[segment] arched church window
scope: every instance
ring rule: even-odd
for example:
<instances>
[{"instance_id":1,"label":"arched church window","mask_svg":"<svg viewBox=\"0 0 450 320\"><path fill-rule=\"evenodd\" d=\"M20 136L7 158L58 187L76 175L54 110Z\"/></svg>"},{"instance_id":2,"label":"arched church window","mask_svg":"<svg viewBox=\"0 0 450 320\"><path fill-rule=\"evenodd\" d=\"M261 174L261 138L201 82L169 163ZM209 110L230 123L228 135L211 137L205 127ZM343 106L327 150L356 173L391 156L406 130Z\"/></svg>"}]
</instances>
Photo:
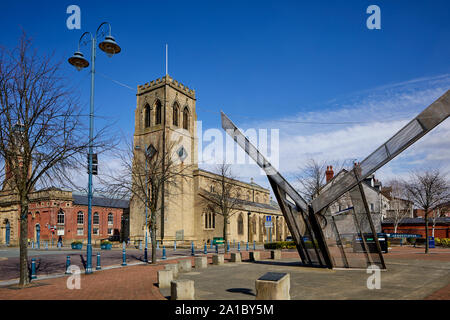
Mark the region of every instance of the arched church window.
<instances>
[{"instance_id":1,"label":"arched church window","mask_svg":"<svg viewBox=\"0 0 450 320\"><path fill-rule=\"evenodd\" d=\"M179 107L178 103L174 102L176 103L173 106L173 125L175 126L179 126Z\"/></svg>"},{"instance_id":2,"label":"arched church window","mask_svg":"<svg viewBox=\"0 0 450 320\"><path fill-rule=\"evenodd\" d=\"M151 118L150 107L147 103L144 109L144 118L145 126L146 128L150 127L151 123Z\"/></svg>"},{"instance_id":3,"label":"arched church window","mask_svg":"<svg viewBox=\"0 0 450 320\"><path fill-rule=\"evenodd\" d=\"M237 224L238 230L237 230L239 235L243 235L244 234L244 230L243 219L242 213L241 213L238 218L238 222Z\"/></svg>"},{"instance_id":4,"label":"arched church window","mask_svg":"<svg viewBox=\"0 0 450 320\"><path fill-rule=\"evenodd\" d=\"M161 124L161 114L162 112L161 107L162 109L161 104L161 103L158 99L155 104L156 115L155 116L155 124Z\"/></svg>"},{"instance_id":5,"label":"arched church window","mask_svg":"<svg viewBox=\"0 0 450 320\"><path fill-rule=\"evenodd\" d=\"M183 111L183 128L187 130L189 129L189 111L187 107L185 107Z\"/></svg>"}]
</instances>

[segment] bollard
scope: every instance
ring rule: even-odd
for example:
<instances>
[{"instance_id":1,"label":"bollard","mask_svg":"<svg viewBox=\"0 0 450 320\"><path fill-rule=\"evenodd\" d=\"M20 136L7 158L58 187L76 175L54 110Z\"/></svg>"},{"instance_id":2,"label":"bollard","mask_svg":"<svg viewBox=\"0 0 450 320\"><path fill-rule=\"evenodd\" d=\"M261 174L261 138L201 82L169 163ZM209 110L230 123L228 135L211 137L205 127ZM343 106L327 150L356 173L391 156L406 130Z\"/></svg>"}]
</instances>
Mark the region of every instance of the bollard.
<instances>
[{"instance_id":1,"label":"bollard","mask_svg":"<svg viewBox=\"0 0 450 320\"><path fill-rule=\"evenodd\" d=\"M159 250L159 241L157 241L157 250Z\"/></svg>"},{"instance_id":2,"label":"bollard","mask_svg":"<svg viewBox=\"0 0 450 320\"><path fill-rule=\"evenodd\" d=\"M98 251L97 256L97 263L96 270L100 270L101 269L101 265L100 254Z\"/></svg>"},{"instance_id":3,"label":"bollard","mask_svg":"<svg viewBox=\"0 0 450 320\"><path fill-rule=\"evenodd\" d=\"M253 241L253 250L256 250L256 243L257 242Z\"/></svg>"},{"instance_id":4,"label":"bollard","mask_svg":"<svg viewBox=\"0 0 450 320\"><path fill-rule=\"evenodd\" d=\"M176 251L176 239L174 242L174 251Z\"/></svg>"},{"instance_id":5,"label":"bollard","mask_svg":"<svg viewBox=\"0 0 450 320\"><path fill-rule=\"evenodd\" d=\"M209 253L207 251L207 245L205 241L204 250L204 254L205 254Z\"/></svg>"},{"instance_id":6,"label":"bollard","mask_svg":"<svg viewBox=\"0 0 450 320\"><path fill-rule=\"evenodd\" d=\"M142 250L142 241L139 241L139 250Z\"/></svg>"},{"instance_id":7,"label":"bollard","mask_svg":"<svg viewBox=\"0 0 450 320\"><path fill-rule=\"evenodd\" d=\"M31 244L32 249L34 249L34 241L32 241Z\"/></svg>"},{"instance_id":8,"label":"bollard","mask_svg":"<svg viewBox=\"0 0 450 320\"><path fill-rule=\"evenodd\" d=\"M246 251L249 251L249 244L247 240L246 247Z\"/></svg>"},{"instance_id":9,"label":"bollard","mask_svg":"<svg viewBox=\"0 0 450 320\"><path fill-rule=\"evenodd\" d=\"M227 242L227 252L231 251L230 250L230 245L228 240Z\"/></svg>"},{"instance_id":10,"label":"bollard","mask_svg":"<svg viewBox=\"0 0 450 320\"><path fill-rule=\"evenodd\" d=\"M163 246L162 253L162 258L163 260L167 259L166 255L166 251L165 246Z\"/></svg>"},{"instance_id":11,"label":"bollard","mask_svg":"<svg viewBox=\"0 0 450 320\"><path fill-rule=\"evenodd\" d=\"M213 249L213 241L211 241L210 244L210 249Z\"/></svg>"},{"instance_id":12,"label":"bollard","mask_svg":"<svg viewBox=\"0 0 450 320\"><path fill-rule=\"evenodd\" d=\"M126 260L126 253L125 242L123 242L123 259L122 266L126 266L127 265Z\"/></svg>"},{"instance_id":13,"label":"bollard","mask_svg":"<svg viewBox=\"0 0 450 320\"><path fill-rule=\"evenodd\" d=\"M71 256L67 256L66 261L66 269L65 274L71 274L71 272L69 272L69 268L71 264L70 257Z\"/></svg>"},{"instance_id":14,"label":"bollard","mask_svg":"<svg viewBox=\"0 0 450 320\"><path fill-rule=\"evenodd\" d=\"M238 252L242 251L240 249L240 240L238 243Z\"/></svg>"},{"instance_id":15,"label":"bollard","mask_svg":"<svg viewBox=\"0 0 450 320\"><path fill-rule=\"evenodd\" d=\"M191 256L195 256L194 248L194 244L192 241L191 243Z\"/></svg>"},{"instance_id":16,"label":"bollard","mask_svg":"<svg viewBox=\"0 0 450 320\"><path fill-rule=\"evenodd\" d=\"M48 241L46 241L45 244L45 249L48 250Z\"/></svg>"},{"instance_id":17,"label":"bollard","mask_svg":"<svg viewBox=\"0 0 450 320\"><path fill-rule=\"evenodd\" d=\"M34 279L38 278L36 276L36 259L34 258L32 258L31 265L31 279Z\"/></svg>"},{"instance_id":18,"label":"bollard","mask_svg":"<svg viewBox=\"0 0 450 320\"><path fill-rule=\"evenodd\" d=\"M173 274L172 270L159 270L157 276L158 274L158 287L161 288L167 288L171 286L171 282L173 279Z\"/></svg>"},{"instance_id":19,"label":"bollard","mask_svg":"<svg viewBox=\"0 0 450 320\"><path fill-rule=\"evenodd\" d=\"M235 240L233 240L233 248L237 247L235 245Z\"/></svg>"},{"instance_id":20,"label":"bollard","mask_svg":"<svg viewBox=\"0 0 450 320\"><path fill-rule=\"evenodd\" d=\"M177 280L171 281L171 295L170 299L173 300L194 300L195 298L195 294L194 281L192 280L182 279L184 280Z\"/></svg>"},{"instance_id":21,"label":"bollard","mask_svg":"<svg viewBox=\"0 0 450 320\"><path fill-rule=\"evenodd\" d=\"M217 255L219 250L218 249L218 244L216 244L215 247L215 252Z\"/></svg>"},{"instance_id":22,"label":"bollard","mask_svg":"<svg viewBox=\"0 0 450 320\"><path fill-rule=\"evenodd\" d=\"M290 300L290 274L284 273L269 272L264 275L255 281L256 296L256 300Z\"/></svg>"}]
</instances>

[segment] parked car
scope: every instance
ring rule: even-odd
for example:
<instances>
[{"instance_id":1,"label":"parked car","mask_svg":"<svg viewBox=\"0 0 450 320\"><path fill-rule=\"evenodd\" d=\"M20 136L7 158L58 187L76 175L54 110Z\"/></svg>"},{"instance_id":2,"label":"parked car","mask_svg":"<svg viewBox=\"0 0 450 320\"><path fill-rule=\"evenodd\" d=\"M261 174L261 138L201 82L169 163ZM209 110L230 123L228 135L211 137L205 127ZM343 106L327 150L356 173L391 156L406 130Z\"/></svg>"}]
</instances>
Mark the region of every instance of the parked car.
<instances>
[{"instance_id":1,"label":"parked car","mask_svg":"<svg viewBox=\"0 0 450 320\"><path fill-rule=\"evenodd\" d=\"M286 242L293 241L293 240L292 236L287 236L285 240Z\"/></svg>"}]
</instances>

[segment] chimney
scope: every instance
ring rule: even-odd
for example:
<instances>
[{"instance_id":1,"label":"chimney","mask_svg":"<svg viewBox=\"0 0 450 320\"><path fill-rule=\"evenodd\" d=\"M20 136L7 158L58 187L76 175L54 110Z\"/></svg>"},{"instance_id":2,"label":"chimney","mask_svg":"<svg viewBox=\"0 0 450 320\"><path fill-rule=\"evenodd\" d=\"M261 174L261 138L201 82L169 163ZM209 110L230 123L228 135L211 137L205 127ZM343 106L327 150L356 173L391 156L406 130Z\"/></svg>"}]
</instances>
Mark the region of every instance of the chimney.
<instances>
[{"instance_id":1,"label":"chimney","mask_svg":"<svg viewBox=\"0 0 450 320\"><path fill-rule=\"evenodd\" d=\"M326 183L327 183L334 177L334 173L333 168L332 166L327 166L326 175Z\"/></svg>"}]
</instances>

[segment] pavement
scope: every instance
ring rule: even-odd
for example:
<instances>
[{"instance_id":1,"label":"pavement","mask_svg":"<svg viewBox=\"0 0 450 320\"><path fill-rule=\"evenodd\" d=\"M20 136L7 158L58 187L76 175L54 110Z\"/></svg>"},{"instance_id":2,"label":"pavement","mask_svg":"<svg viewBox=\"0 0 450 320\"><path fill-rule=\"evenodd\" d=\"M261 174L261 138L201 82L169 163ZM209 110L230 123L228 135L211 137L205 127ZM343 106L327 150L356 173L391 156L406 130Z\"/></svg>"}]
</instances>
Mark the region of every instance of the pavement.
<instances>
[{"instance_id":1,"label":"pavement","mask_svg":"<svg viewBox=\"0 0 450 320\"><path fill-rule=\"evenodd\" d=\"M427 255L423 254L423 248L395 247L388 254L384 255L388 270L381 272L381 289L369 290L366 285L369 274L364 270L334 270L300 267L298 253L294 251L283 251L281 260L270 260L270 251L261 251L263 261L255 262L248 262L248 252L242 251L243 263L232 263L228 261L229 255L225 255L226 263L221 266L211 265L212 253L208 254L208 268L180 274L179 279L191 279L195 281L195 298L201 300L255 300L255 280L266 272L289 272L291 279L291 299L307 300L316 299L320 300L327 299L337 300L352 299L356 300L401 299L437 299L450 300L450 249L431 249L431 253ZM157 288L157 271L163 269L165 263L174 263L181 259L189 259L193 262L193 258L187 255L182 257L183 252L177 252L181 256L173 255L166 260L160 260L156 265L142 264L123 267L116 265L89 275L81 274L81 289L68 289L67 285L68 277L62 275L52 278L34 280L28 288L18 290L14 284L0 288L0 299L9 300L35 299L50 300L94 299L131 300L165 300L170 294L170 290Z\"/></svg>"}]
</instances>

